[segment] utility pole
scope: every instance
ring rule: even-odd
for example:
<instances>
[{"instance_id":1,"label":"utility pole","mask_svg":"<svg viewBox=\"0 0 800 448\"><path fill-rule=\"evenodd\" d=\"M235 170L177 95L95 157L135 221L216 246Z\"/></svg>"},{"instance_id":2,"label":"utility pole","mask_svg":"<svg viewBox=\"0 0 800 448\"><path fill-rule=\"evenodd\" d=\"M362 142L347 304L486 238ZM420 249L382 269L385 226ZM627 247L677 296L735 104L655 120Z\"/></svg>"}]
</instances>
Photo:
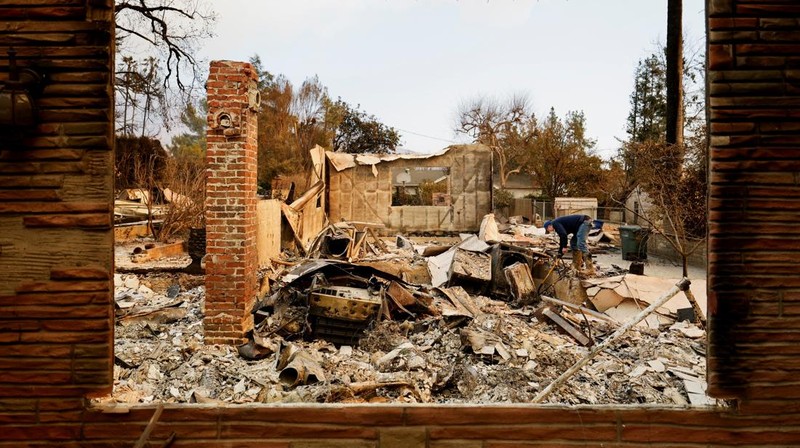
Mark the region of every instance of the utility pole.
<instances>
[{"instance_id":1,"label":"utility pole","mask_svg":"<svg viewBox=\"0 0 800 448\"><path fill-rule=\"evenodd\" d=\"M682 15L682 0L668 0L667 22L666 75L667 98L666 103L666 143L683 146L683 125L684 117L682 80L683 66Z\"/></svg>"}]
</instances>

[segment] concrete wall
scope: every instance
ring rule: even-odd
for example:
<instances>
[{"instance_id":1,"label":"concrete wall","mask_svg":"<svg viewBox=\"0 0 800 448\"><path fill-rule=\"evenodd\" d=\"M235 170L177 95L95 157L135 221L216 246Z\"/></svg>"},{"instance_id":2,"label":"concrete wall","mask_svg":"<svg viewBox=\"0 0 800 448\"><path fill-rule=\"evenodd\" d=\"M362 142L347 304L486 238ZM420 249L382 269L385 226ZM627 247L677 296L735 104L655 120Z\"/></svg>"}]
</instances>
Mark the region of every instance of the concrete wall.
<instances>
[{"instance_id":1,"label":"concrete wall","mask_svg":"<svg viewBox=\"0 0 800 448\"><path fill-rule=\"evenodd\" d=\"M162 446L174 432L172 447L289 448L492 448L578 446L583 447L800 447L800 287L795 259L800 247L796 173L800 170L800 135L794 121L798 102L793 65L800 57L800 6L794 2L711 0L709 4L712 138L709 305L711 336L708 346L709 386L713 395L737 399L731 409L632 407L345 405L228 406L166 405L150 436L150 446ZM38 132L79 121L84 113L106 122L101 145L83 149L80 161L60 161L75 155L60 136L46 149L36 149L35 140L21 152L0 152L0 192L28 191L30 182L65 193L61 200L46 202L6 193L0 199L1 242L14 241L1 247L0 286L0 448L33 447L91 448L135 446L157 407L101 409L89 407L85 395L109 390L112 384L111 343L113 310L109 285L111 246L109 225L86 226L111 215L109 54L113 29L110 1L52 1L0 7L5 21L0 28L0 46L21 42L50 51L78 52L89 41L103 50L83 63L67 58L51 64L52 71L83 85L95 76L104 80L95 92L60 100L56 94L44 104L98 104L76 107L64 113L51 108ZM16 244L27 237L42 241L36 252L21 252ZM42 228L31 226L49 215L56 227ZM80 262L68 262L77 245L83 253ZM63 176L63 182L50 187L51 176Z\"/></svg>"},{"instance_id":2,"label":"concrete wall","mask_svg":"<svg viewBox=\"0 0 800 448\"><path fill-rule=\"evenodd\" d=\"M660 257L678 263L682 262L679 254L663 235L657 234L650 234L648 238L647 250L649 255L656 255ZM689 248L693 247L697 244L699 244L693 253L688 257L690 266L707 267L707 245L705 241L696 241L690 242Z\"/></svg>"},{"instance_id":3,"label":"concrete wall","mask_svg":"<svg viewBox=\"0 0 800 448\"><path fill-rule=\"evenodd\" d=\"M361 165L340 171L329 168L329 215L332 222L337 222L342 220L381 223L390 231L410 232L425 231L429 232L444 231L477 231L483 216L491 211L491 152L488 147L477 145L452 146L444 155L427 158L403 159L382 162L376 165L377 177L373 172L373 166ZM393 170L417 167L449 167L451 206L392 206L393 179L392 174Z\"/></svg>"}]
</instances>

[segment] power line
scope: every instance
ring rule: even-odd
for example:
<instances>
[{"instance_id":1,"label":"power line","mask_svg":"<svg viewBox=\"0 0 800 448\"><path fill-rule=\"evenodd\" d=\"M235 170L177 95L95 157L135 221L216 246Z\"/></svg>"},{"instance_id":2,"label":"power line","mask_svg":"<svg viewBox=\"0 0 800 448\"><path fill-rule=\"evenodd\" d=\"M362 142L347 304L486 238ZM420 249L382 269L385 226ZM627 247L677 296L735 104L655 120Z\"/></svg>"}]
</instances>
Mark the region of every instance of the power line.
<instances>
[{"instance_id":1,"label":"power line","mask_svg":"<svg viewBox=\"0 0 800 448\"><path fill-rule=\"evenodd\" d=\"M437 140L449 143L457 143L456 141L445 139L440 138L422 134L415 132L406 130L399 128L395 128L400 131L418 136L435 140Z\"/></svg>"}]
</instances>

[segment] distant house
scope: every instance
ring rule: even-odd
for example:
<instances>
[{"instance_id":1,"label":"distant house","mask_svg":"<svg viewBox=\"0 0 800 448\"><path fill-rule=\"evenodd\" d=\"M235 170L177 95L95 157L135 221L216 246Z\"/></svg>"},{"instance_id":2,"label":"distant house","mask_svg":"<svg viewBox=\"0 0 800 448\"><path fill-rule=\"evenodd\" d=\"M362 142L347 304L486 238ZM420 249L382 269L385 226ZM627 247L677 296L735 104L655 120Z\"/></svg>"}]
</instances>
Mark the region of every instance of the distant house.
<instances>
[{"instance_id":1,"label":"distant house","mask_svg":"<svg viewBox=\"0 0 800 448\"><path fill-rule=\"evenodd\" d=\"M509 176L506 182L505 190L511 193L514 198L537 197L542 194L542 190L531 174L516 173ZM495 188L500 188L499 176L495 176Z\"/></svg>"},{"instance_id":2,"label":"distant house","mask_svg":"<svg viewBox=\"0 0 800 448\"><path fill-rule=\"evenodd\" d=\"M393 182L396 196L404 194L409 195L418 195L420 186L426 183L433 185L445 185L450 173L450 167L423 167L415 166L404 168L393 174L394 176Z\"/></svg>"},{"instance_id":3,"label":"distant house","mask_svg":"<svg viewBox=\"0 0 800 448\"><path fill-rule=\"evenodd\" d=\"M653 205L652 199L650 197L639 185L627 196L625 204L625 220L628 224L643 225L648 225L647 221L642 218L642 216L647 216Z\"/></svg>"},{"instance_id":4,"label":"distant house","mask_svg":"<svg viewBox=\"0 0 800 448\"><path fill-rule=\"evenodd\" d=\"M597 218L598 202L596 198L564 197L556 197L554 203L554 212L556 217L577 214L583 214L588 215L595 219Z\"/></svg>"}]
</instances>

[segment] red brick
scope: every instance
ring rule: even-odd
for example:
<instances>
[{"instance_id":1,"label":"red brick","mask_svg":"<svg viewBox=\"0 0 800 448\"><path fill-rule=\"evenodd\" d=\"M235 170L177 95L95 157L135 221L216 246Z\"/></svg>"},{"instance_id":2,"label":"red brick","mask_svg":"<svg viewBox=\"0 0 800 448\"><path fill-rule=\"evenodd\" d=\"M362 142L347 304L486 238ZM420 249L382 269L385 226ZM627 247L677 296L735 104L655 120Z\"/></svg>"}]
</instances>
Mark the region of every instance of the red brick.
<instances>
[{"instance_id":1,"label":"red brick","mask_svg":"<svg viewBox=\"0 0 800 448\"><path fill-rule=\"evenodd\" d=\"M211 255L206 266L206 340L218 342L231 339L239 340L241 335L249 328L249 310L245 305L254 297L256 290L255 269L245 269L256 264L243 261L256 258L255 240L246 236L255 232L255 208L248 206L255 197L256 187L255 173L257 168L256 162L257 142L246 135L249 129L255 130L257 117L253 114L243 113L237 116L241 120L238 124L244 134L231 139L215 137L221 131L209 128L207 139L208 144L207 153L207 253ZM246 64L228 61L213 61L210 69L214 76L207 93L209 108L209 117L214 117L220 111L234 111L238 113L247 102L247 87L253 70ZM224 312L236 317L218 318L214 312Z\"/></svg>"},{"instance_id":2,"label":"red brick","mask_svg":"<svg viewBox=\"0 0 800 448\"><path fill-rule=\"evenodd\" d=\"M291 448L299 446L295 443L270 441L265 441L260 439L252 440L232 440L228 441L214 440L182 440L178 439L169 447L174 448ZM351 447L354 448L360 447Z\"/></svg>"},{"instance_id":3,"label":"red brick","mask_svg":"<svg viewBox=\"0 0 800 448\"><path fill-rule=\"evenodd\" d=\"M107 305L87 305L78 307L40 306L29 306L21 305L19 306L4 306L0 307L0 313L3 313L5 317L10 317L27 319L36 318L46 318L52 316L57 316L63 318L101 318L109 315L109 309Z\"/></svg>"},{"instance_id":4,"label":"red brick","mask_svg":"<svg viewBox=\"0 0 800 448\"><path fill-rule=\"evenodd\" d=\"M0 358L0 370L69 370L72 365L72 360L65 358L29 358L25 359L11 358ZM2 379L2 374L0 374L0 379Z\"/></svg>"},{"instance_id":5,"label":"red brick","mask_svg":"<svg viewBox=\"0 0 800 448\"><path fill-rule=\"evenodd\" d=\"M38 371L23 371L18 369L18 370L12 372L8 371L3 372L2 377L2 382L7 383L42 384L52 385L53 384L69 384L72 377L70 371L60 371L62 372L44 370Z\"/></svg>"},{"instance_id":6,"label":"red brick","mask_svg":"<svg viewBox=\"0 0 800 448\"><path fill-rule=\"evenodd\" d=\"M680 433L681 441L687 443L699 443L749 445L760 443L768 440L770 444L793 446L800 444L800 429L793 429L788 428L780 430L760 429L741 431L732 430L726 431L712 431L707 428L699 428L660 426L645 426L629 424L622 429L622 441L627 442L644 443L675 442L676 431Z\"/></svg>"},{"instance_id":7,"label":"red brick","mask_svg":"<svg viewBox=\"0 0 800 448\"><path fill-rule=\"evenodd\" d=\"M40 321L36 320L18 320L14 321L4 320L0 320L0 332L10 332L33 331L39 330L41 327Z\"/></svg>"},{"instance_id":8,"label":"red brick","mask_svg":"<svg viewBox=\"0 0 800 448\"><path fill-rule=\"evenodd\" d=\"M27 424L33 424L37 423L37 414L33 413L12 413L0 412L0 424L16 424L20 425Z\"/></svg>"},{"instance_id":9,"label":"red brick","mask_svg":"<svg viewBox=\"0 0 800 448\"><path fill-rule=\"evenodd\" d=\"M24 204L14 203L0 203L0 213L80 213L103 212L110 212L110 204L104 203L85 202L79 203L67 202L45 203L39 203L29 202ZM16 168L24 171L23 167ZM0 163L0 168L4 167ZM0 172L4 171L0 169Z\"/></svg>"},{"instance_id":10,"label":"red brick","mask_svg":"<svg viewBox=\"0 0 800 448\"><path fill-rule=\"evenodd\" d=\"M80 439L80 426L76 425L62 425L32 426L6 425L0 433L0 441L19 440L49 440L53 441L64 440L66 441Z\"/></svg>"},{"instance_id":11,"label":"red brick","mask_svg":"<svg viewBox=\"0 0 800 448\"><path fill-rule=\"evenodd\" d=\"M83 410L77 410L73 411L45 412L40 412L38 415L38 422L46 424L59 423L70 423L70 422L78 424L82 422L82 416L84 412Z\"/></svg>"},{"instance_id":12,"label":"red brick","mask_svg":"<svg viewBox=\"0 0 800 448\"><path fill-rule=\"evenodd\" d=\"M59 411L82 410L85 408L86 402L80 398L73 398L69 399L61 399L57 400L49 399L40 399L38 402L38 410L41 412L55 412Z\"/></svg>"},{"instance_id":13,"label":"red brick","mask_svg":"<svg viewBox=\"0 0 800 448\"><path fill-rule=\"evenodd\" d=\"M53 331L109 331L112 327L110 320L74 319L76 320L44 320L41 325L43 329Z\"/></svg>"},{"instance_id":14,"label":"red brick","mask_svg":"<svg viewBox=\"0 0 800 448\"><path fill-rule=\"evenodd\" d=\"M434 426L429 428L429 439L463 439L467 440L478 439L509 440L553 440L599 442L611 443L617 440L617 428L613 425L581 425L581 431L574 431L575 425L526 425L509 427L504 424L496 425L483 424L478 426L467 426L445 427Z\"/></svg>"},{"instance_id":15,"label":"red brick","mask_svg":"<svg viewBox=\"0 0 800 448\"><path fill-rule=\"evenodd\" d=\"M17 189L10 191L0 190L0 201L56 201L60 199L59 191L53 190L26 190Z\"/></svg>"}]
</instances>

